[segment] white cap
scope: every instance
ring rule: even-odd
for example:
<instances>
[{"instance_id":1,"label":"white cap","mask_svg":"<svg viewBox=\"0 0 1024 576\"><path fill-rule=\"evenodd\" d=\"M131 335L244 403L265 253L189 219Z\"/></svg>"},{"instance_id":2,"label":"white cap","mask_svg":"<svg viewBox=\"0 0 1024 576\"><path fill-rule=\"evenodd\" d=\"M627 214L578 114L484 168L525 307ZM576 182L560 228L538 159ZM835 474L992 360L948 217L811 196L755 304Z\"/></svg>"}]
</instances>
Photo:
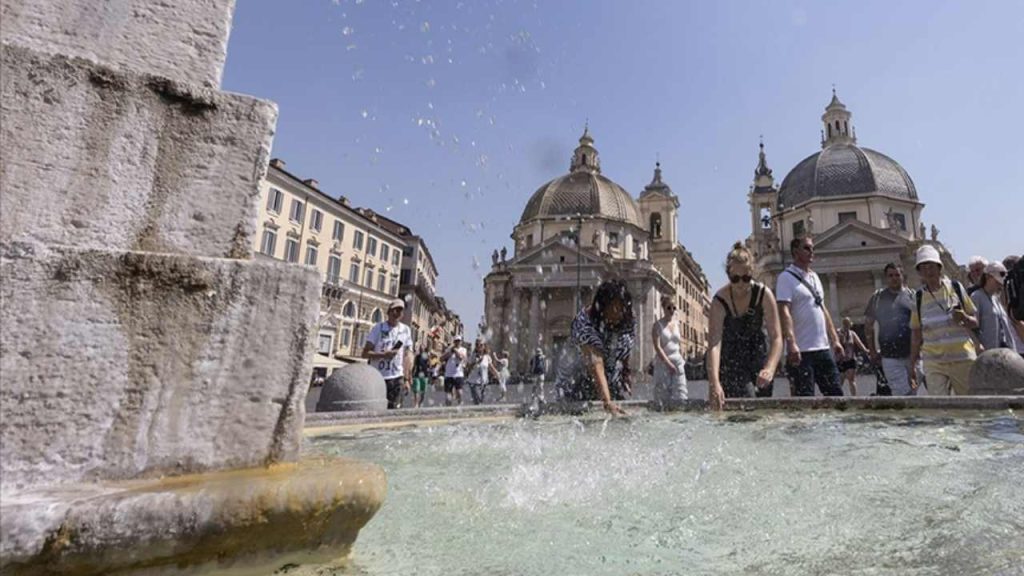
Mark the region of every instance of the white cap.
<instances>
[{"instance_id":1,"label":"white cap","mask_svg":"<svg viewBox=\"0 0 1024 576\"><path fill-rule=\"evenodd\" d=\"M462 335L458 334L457 334L453 336L453 341L462 341L463 339Z\"/></svg>"},{"instance_id":2,"label":"white cap","mask_svg":"<svg viewBox=\"0 0 1024 576\"><path fill-rule=\"evenodd\" d=\"M405 304L404 300L400 298L395 299L391 300L388 306L389 311L395 308L399 308L403 309L405 308Z\"/></svg>"},{"instance_id":3,"label":"white cap","mask_svg":"<svg viewBox=\"0 0 1024 576\"><path fill-rule=\"evenodd\" d=\"M922 264L928 262L937 263L941 268L942 264L938 251L934 246L928 245L923 245L917 250L916 255L915 268L919 267Z\"/></svg>"},{"instance_id":4,"label":"white cap","mask_svg":"<svg viewBox=\"0 0 1024 576\"><path fill-rule=\"evenodd\" d=\"M1007 271L1001 262L990 262L985 268L984 273L995 279L999 283L1003 285Z\"/></svg>"}]
</instances>

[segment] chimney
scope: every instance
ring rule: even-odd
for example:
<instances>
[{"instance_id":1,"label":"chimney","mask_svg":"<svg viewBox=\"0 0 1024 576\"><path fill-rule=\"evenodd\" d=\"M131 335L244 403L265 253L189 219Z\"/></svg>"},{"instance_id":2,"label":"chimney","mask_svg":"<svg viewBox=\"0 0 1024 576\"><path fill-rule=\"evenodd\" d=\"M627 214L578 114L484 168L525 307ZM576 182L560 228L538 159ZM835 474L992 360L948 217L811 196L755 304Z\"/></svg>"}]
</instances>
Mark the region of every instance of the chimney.
<instances>
[{"instance_id":1,"label":"chimney","mask_svg":"<svg viewBox=\"0 0 1024 576\"><path fill-rule=\"evenodd\" d=\"M312 188L315 189L319 190L319 184L317 180L312 178L307 179L303 180L303 183Z\"/></svg>"},{"instance_id":2,"label":"chimney","mask_svg":"<svg viewBox=\"0 0 1024 576\"><path fill-rule=\"evenodd\" d=\"M343 196L339 196L339 202L343 205L347 207L351 207L350 201L347 197L342 195Z\"/></svg>"},{"instance_id":3,"label":"chimney","mask_svg":"<svg viewBox=\"0 0 1024 576\"><path fill-rule=\"evenodd\" d=\"M286 162L278 158L272 158L269 163L271 167L284 170L286 166Z\"/></svg>"}]
</instances>

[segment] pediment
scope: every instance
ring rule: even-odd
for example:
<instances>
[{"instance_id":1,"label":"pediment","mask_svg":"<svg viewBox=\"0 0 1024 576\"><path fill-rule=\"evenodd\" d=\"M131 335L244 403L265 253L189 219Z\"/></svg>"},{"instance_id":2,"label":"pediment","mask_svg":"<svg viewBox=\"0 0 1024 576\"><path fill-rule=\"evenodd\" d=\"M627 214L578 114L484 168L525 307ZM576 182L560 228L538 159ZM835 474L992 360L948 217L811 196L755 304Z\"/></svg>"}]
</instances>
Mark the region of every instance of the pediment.
<instances>
[{"instance_id":1,"label":"pediment","mask_svg":"<svg viewBox=\"0 0 1024 576\"><path fill-rule=\"evenodd\" d=\"M573 264L577 263L577 251L570 240L567 244L563 242L564 236L560 236L551 239L539 246L533 248L511 263L513 265L532 266L536 265ZM580 255L581 264L589 264L602 262L601 258L585 247Z\"/></svg>"},{"instance_id":2,"label":"pediment","mask_svg":"<svg viewBox=\"0 0 1024 576\"><path fill-rule=\"evenodd\" d=\"M826 251L889 247L902 247L907 241L903 238L886 230L880 229L858 221L848 221L833 227L815 238L815 250L821 252Z\"/></svg>"}]
</instances>

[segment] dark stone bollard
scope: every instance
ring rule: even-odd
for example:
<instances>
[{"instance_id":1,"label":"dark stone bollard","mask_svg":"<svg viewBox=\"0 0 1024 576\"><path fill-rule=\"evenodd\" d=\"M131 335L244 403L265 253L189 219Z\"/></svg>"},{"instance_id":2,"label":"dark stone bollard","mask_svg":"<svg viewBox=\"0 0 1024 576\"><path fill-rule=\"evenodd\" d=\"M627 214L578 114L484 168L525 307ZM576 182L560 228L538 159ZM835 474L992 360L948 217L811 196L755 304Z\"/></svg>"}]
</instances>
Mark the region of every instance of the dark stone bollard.
<instances>
[{"instance_id":1,"label":"dark stone bollard","mask_svg":"<svg viewBox=\"0 0 1024 576\"><path fill-rule=\"evenodd\" d=\"M980 355L971 369L969 377L971 395L1024 395L1024 359L1018 354L1011 350L1003 348L986 351Z\"/></svg>"},{"instance_id":2,"label":"dark stone bollard","mask_svg":"<svg viewBox=\"0 0 1024 576\"><path fill-rule=\"evenodd\" d=\"M382 411L387 409L386 386L383 378L378 370L365 363L355 363L337 370L328 377L323 386L316 408L316 412L349 411L378 410Z\"/></svg>"}]
</instances>

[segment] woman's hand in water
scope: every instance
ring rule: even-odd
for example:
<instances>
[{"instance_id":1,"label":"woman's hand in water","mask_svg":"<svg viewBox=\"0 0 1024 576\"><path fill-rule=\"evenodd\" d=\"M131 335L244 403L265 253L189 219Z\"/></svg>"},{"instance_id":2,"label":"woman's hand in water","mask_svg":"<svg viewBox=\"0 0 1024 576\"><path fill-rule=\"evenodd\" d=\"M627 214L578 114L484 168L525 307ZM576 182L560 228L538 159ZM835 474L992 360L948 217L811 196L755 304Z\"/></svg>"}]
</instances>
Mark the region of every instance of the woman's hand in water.
<instances>
[{"instance_id":1,"label":"woman's hand in water","mask_svg":"<svg viewBox=\"0 0 1024 576\"><path fill-rule=\"evenodd\" d=\"M620 407L615 403L611 401L603 401L603 409L610 414L614 416L627 416L627 413Z\"/></svg>"},{"instance_id":2,"label":"woman's hand in water","mask_svg":"<svg viewBox=\"0 0 1024 576\"><path fill-rule=\"evenodd\" d=\"M708 400L711 410L716 411L722 411L724 408L725 394L720 384L715 384L709 387L709 396Z\"/></svg>"},{"instance_id":3,"label":"woman's hand in water","mask_svg":"<svg viewBox=\"0 0 1024 576\"><path fill-rule=\"evenodd\" d=\"M757 388L763 388L772 384L774 379L773 373L769 369L765 368L758 373L756 385Z\"/></svg>"}]
</instances>

